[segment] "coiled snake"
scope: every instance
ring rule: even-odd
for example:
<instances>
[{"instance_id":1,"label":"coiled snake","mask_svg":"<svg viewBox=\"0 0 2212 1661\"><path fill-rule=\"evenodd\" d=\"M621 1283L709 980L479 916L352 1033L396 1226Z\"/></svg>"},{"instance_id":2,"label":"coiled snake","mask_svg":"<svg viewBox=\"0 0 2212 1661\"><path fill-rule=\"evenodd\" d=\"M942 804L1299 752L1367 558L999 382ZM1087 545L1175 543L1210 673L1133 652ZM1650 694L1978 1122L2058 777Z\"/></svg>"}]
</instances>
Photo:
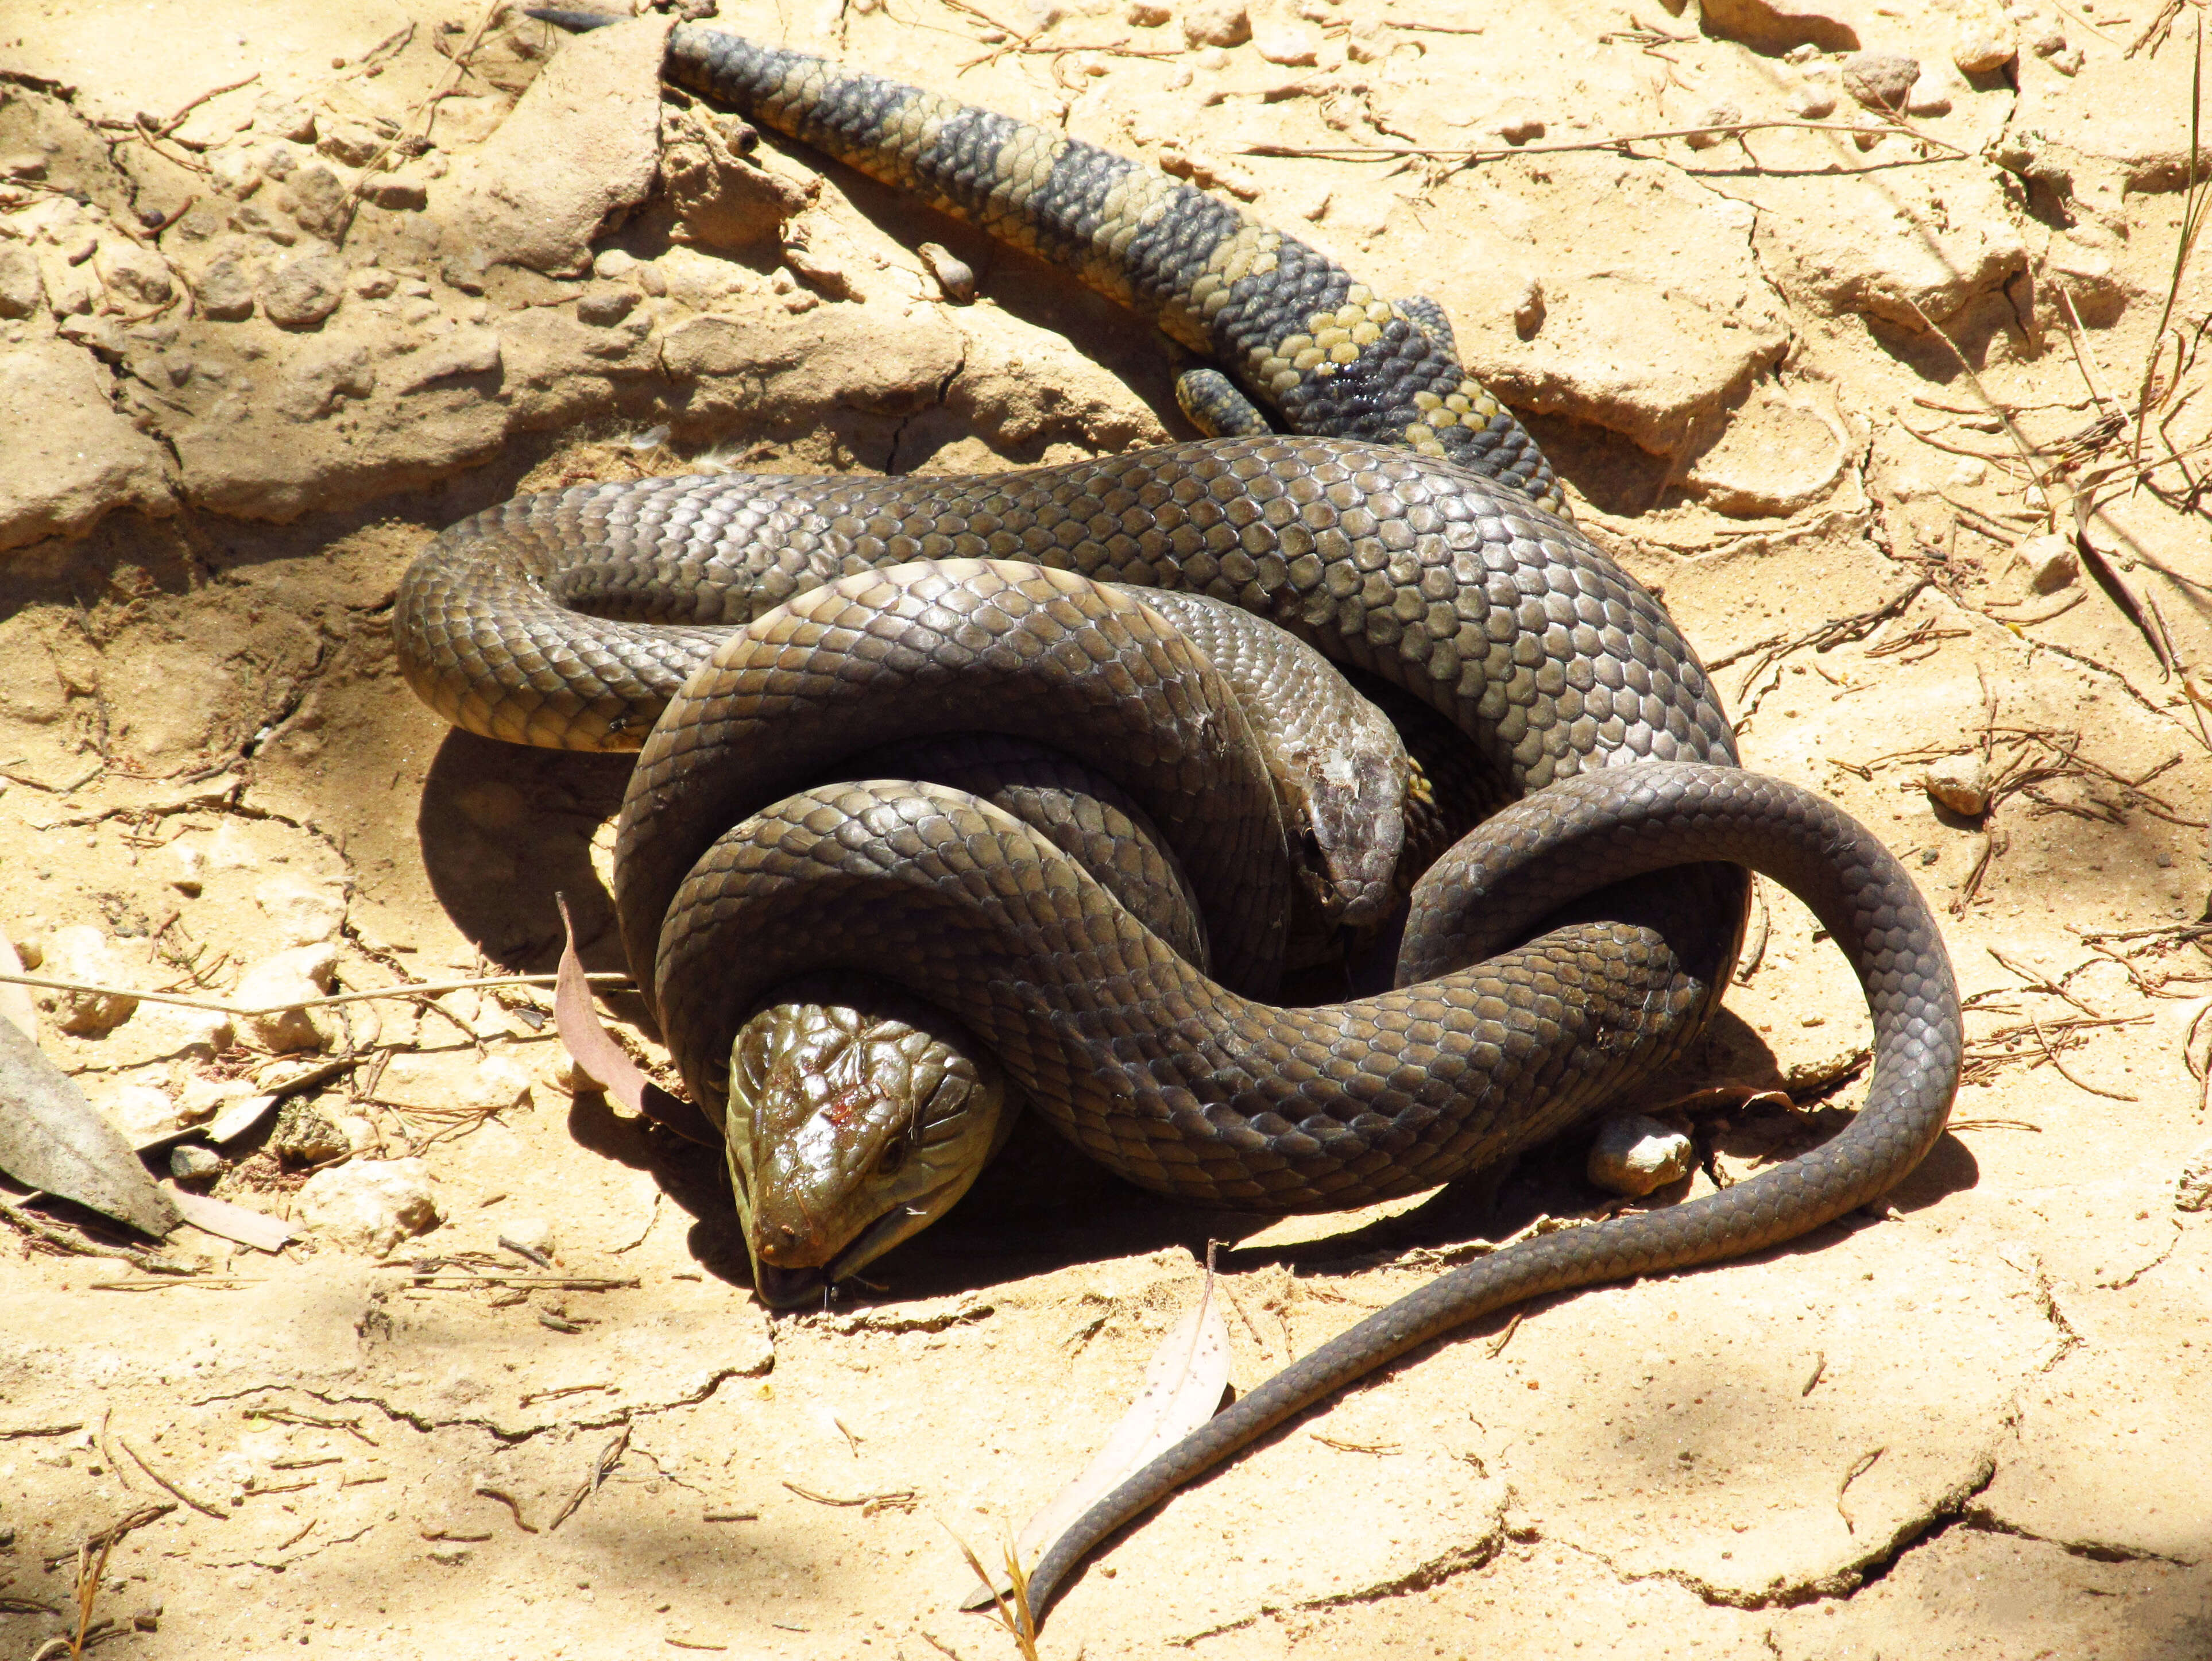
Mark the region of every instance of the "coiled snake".
<instances>
[{"instance_id":1,"label":"coiled snake","mask_svg":"<svg viewBox=\"0 0 2212 1661\"><path fill-rule=\"evenodd\" d=\"M1528 1295L1742 1254L1802 1232L1879 1196L1918 1162L1942 1129L1957 1079L1960 1013L1940 935L1908 876L1869 832L1807 791L1736 770L1729 730L1701 669L1657 604L1565 522L1454 463L1334 439L1269 437L1178 446L1052 469L965 479L670 478L518 499L444 532L403 582L395 626L410 684L449 718L495 736L617 748L653 720L620 820L617 912L688 1084L712 1107L744 1017L793 979L830 968L877 975L963 1022L1044 1112L1085 1150L1150 1187L1262 1209L1332 1208L1463 1176L1565 1128L1679 1050L1703 1026L1732 959L1744 879L1709 867L1611 891L1591 919L1510 942L1595 884L1710 859L1764 869L1805 898L1854 962L1873 1007L1877 1050L1867 1106L1834 1141L1714 1196L1528 1241L1443 1276L1271 1378L1097 1506L1051 1550L1030 1582L1041 1610L1084 1554L1123 1523L1300 1408L1440 1332ZM1196 589L1237 604L1419 697L1456 725L1521 799L1429 871L1416 887L1395 992L1325 1008L1276 1008L1228 989L1164 944L1048 840L974 795L928 784L833 781L859 742L966 728L1042 737L1118 776L1176 843L1205 904L1267 904L1261 830L1220 846L1176 833L1194 760L1219 734L1195 705L1147 608L1077 577ZM1230 794L1200 782L1199 800L1240 824ZM1128 677L1150 655L1166 671L1150 690Z\"/></svg>"}]
</instances>

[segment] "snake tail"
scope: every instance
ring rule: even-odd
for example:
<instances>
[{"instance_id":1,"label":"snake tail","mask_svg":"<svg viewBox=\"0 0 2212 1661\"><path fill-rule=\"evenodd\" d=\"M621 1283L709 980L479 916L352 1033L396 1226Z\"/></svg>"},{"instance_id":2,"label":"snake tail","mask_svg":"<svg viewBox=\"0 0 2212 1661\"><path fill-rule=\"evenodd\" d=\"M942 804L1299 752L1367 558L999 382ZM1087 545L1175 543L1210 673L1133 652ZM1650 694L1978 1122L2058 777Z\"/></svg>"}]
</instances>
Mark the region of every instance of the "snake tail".
<instances>
[{"instance_id":1,"label":"snake tail","mask_svg":"<svg viewBox=\"0 0 2212 1661\"><path fill-rule=\"evenodd\" d=\"M1565 497L1535 441L1488 389L1461 366L1447 329L1439 336L1322 252L1154 167L1050 130L812 56L686 22L669 35L666 77L1051 264L1152 322L1178 344L1218 363L1254 408L1240 408L1226 386L1201 379L1184 401L1212 435L1254 434L1263 409L1280 430L1387 443L1451 459L1521 489L1543 507L1565 514ZM546 8L530 14L571 29L608 21L586 14Z\"/></svg>"},{"instance_id":2,"label":"snake tail","mask_svg":"<svg viewBox=\"0 0 2212 1661\"><path fill-rule=\"evenodd\" d=\"M1028 1579L1032 1609L1041 1616L1086 1556L1111 1535L1294 1415L1420 1345L1482 1316L1539 1295L1741 1256L1798 1236L1877 1198L1916 1167L1942 1132L1957 1086L1963 1035L1955 983L1937 925L1909 875L1874 836L1823 799L1794 786L1735 770L1681 763L1580 776L1510 806L1469 840L1506 853L1485 870L1455 860L1434 879L1465 906L1495 885L1523 913L1575 884L1573 873L1601 850L1609 875L1685 859L1737 859L1782 882L1808 904L1850 958L1869 1000L1876 1040L1868 1098L1850 1125L1832 1141L1711 1196L1524 1241L1444 1275L1366 1319L1274 1375L1097 1503L1048 1550Z\"/></svg>"}]
</instances>

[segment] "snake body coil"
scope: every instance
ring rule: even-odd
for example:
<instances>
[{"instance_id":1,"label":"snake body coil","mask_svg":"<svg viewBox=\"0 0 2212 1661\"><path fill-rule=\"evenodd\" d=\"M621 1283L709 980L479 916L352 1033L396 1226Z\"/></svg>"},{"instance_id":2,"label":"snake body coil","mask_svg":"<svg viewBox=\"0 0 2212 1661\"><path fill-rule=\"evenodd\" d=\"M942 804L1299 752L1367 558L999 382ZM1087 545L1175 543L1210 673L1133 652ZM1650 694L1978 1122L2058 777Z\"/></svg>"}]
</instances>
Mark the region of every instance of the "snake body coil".
<instances>
[{"instance_id":1,"label":"snake body coil","mask_svg":"<svg viewBox=\"0 0 2212 1661\"><path fill-rule=\"evenodd\" d=\"M1121 1524L1310 1402L1449 1329L1521 1298L1755 1250L1843 1214L1901 1178L1940 1135L1957 1081L1961 1023L1941 937L1910 879L1869 833L1809 793L1736 770L1731 731L1701 668L1659 605L1557 514L1558 488L1525 433L1459 368L1433 306L1383 301L1312 250L1115 156L914 89L687 25L671 34L669 74L1079 271L1231 373L1185 386L1208 429L1255 435L978 479L659 478L518 500L447 530L402 583L395 630L410 684L459 725L521 742L642 750L619 826L617 904L623 937L694 1093L714 1102L745 1013L822 970L866 970L950 1010L1079 1145L1155 1189L1270 1210L1334 1208L1464 1176L1582 1117L1696 1036L1727 979L1747 889L1735 861L1770 872L1808 901L1851 958L1874 1009L1877 1054L1867 1105L1834 1141L1709 1198L1526 1241L1436 1281L1285 1369L1099 1503L1050 1549L1029 1581L1041 1611L1086 1553ZM1190 590L1239 605L1410 694L1469 739L1509 806L1422 878L1391 993L1319 1009L1267 1005L1286 870L1270 853L1270 777L1219 742L1203 655L1099 581ZM973 729L1043 739L1118 778L1182 854L1193 892L1246 940L1206 974L1144 925L1046 837L980 797L939 785L838 778L844 757L884 738ZM1261 435L1260 408L1310 434ZM1201 760L1231 780L1190 791ZM1570 901L1565 923L1514 942Z\"/></svg>"}]
</instances>

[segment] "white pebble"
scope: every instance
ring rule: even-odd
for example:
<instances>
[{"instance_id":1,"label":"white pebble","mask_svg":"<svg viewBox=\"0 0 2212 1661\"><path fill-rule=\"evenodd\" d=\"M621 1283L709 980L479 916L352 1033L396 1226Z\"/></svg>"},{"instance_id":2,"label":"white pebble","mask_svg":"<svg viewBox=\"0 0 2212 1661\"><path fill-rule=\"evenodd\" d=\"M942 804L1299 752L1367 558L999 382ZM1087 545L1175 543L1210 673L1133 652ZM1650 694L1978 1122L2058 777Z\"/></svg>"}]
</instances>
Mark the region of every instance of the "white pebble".
<instances>
[{"instance_id":1,"label":"white pebble","mask_svg":"<svg viewBox=\"0 0 2212 1661\"><path fill-rule=\"evenodd\" d=\"M55 930L47 943L43 973L50 978L110 987L127 985L131 974L107 937L99 928L80 923ZM41 1006L51 1008L62 1031L86 1037L102 1037L130 1018L139 1005L135 997L100 992L49 992L40 999Z\"/></svg>"},{"instance_id":2,"label":"white pebble","mask_svg":"<svg viewBox=\"0 0 2212 1661\"><path fill-rule=\"evenodd\" d=\"M355 1161L317 1172L300 1189L295 1202L295 1216L299 1222L342 1246L381 1257L405 1240L432 1230L443 1220L436 1191L421 1158L387 1161Z\"/></svg>"},{"instance_id":3,"label":"white pebble","mask_svg":"<svg viewBox=\"0 0 2212 1661\"><path fill-rule=\"evenodd\" d=\"M2071 538L2061 534L2052 533L2027 538L2015 551L2028 568L2032 587L2038 594L2053 593L2074 582L2079 572L2079 557Z\"/></svg>"},{"instance_id":4,"label":"white pebble","mask_svg":"<svg viewBox=\"0 0 2212 1661\"><path fill-rule=\"evenodd\" d=\"M274 1011L245 1019L252 1040L275 1053L325 1049L335 1035L335 1027L322 1013L296 1007L325 995L332 983L337 958L336 948L327 942L297 946L258 960L244 972L232 999L240 1007Z\"/></svg>"},{"instance_id":5,"label":"white pebble","mask_svg":"<svg viewBox=\"0 0 2212 1661\"><path fill-rule=\"evenodd\" d=\"M2008 36L1988 30L1975 30L1961 35L1953 51L1953 63L1961 72L1970 75L1988 75L2000 70L2017 57L2017 48Z\"/></svg>"},{"instance_id":6,"label":"white pebble","mask_svg":"<svg viewBox=\"0 0 2212 1661\"><path fill-rule=\"evenodd\" d=\"M1978 753L1943 757L1930 764L1923 775L1923 787L1929 798L1938 805L1966 818L1978 818L1989 806L1989 780L1986 762Z\"/></svg>"},{"instance_id":7,"label":"white pebble","mask_svg":"<svg viewBox=\"0 0 2212 1661\"><path fill-rule=\"evenodd\" d=\"M1601 1125L1589 1151L1586 1169L1590 1182L1614 1192L1641 1197L1688 1174L1693 1162L1695 1150L1688 1136L1660 1122L1643 1115L1628 1115L1609 1119Z\"/></svg>"}]
</instances>

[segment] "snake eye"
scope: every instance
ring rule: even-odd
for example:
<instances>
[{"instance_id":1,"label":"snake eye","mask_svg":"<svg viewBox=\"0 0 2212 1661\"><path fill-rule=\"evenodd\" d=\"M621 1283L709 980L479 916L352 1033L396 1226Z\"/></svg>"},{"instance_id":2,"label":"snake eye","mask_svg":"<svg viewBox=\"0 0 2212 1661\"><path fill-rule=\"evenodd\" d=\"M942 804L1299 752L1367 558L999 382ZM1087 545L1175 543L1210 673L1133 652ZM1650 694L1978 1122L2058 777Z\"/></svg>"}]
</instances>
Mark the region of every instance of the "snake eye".
<instances>
[{"instance_id":1,"label":"snake eye","mask_svg":"<svg viewBox=\"0 0 2212 1661\"><path fill-rule=\"evenodd\" d=\"M903 1166L908 1155L909 1143L902 1137L890 1142L878 1158L875 1168L877 1176L886 1178L895 1177Z\"/></svg>"}]
</instances>

